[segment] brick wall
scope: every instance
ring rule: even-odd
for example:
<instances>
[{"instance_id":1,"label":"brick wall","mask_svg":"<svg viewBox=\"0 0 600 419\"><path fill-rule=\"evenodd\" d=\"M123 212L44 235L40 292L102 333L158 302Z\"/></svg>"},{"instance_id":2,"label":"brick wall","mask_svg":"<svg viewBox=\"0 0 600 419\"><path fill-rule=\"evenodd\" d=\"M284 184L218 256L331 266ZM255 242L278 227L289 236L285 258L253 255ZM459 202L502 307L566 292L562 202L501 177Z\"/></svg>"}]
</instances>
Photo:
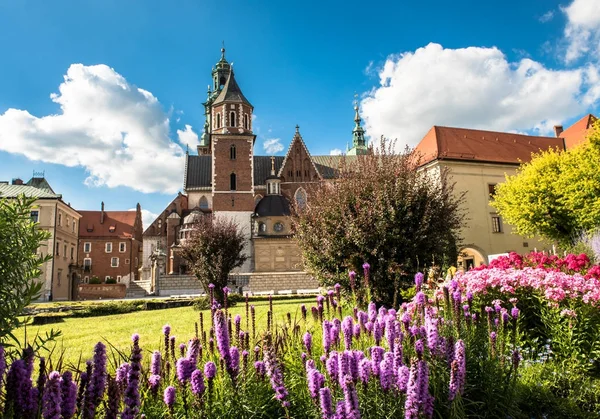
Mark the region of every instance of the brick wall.
<instances>
[{"instance_id":1,"label":"brick wall","mask_svg":"<svg viewBox=\"0 0 600 419\"><path fill-rule=\"evenodd\" d=\"M82 300L116 299L123 298L126 296L126 290L127 288L125 284L102 284L98 285L84 284L79 284L78 298Z\"/></svg>"}]
</instances>

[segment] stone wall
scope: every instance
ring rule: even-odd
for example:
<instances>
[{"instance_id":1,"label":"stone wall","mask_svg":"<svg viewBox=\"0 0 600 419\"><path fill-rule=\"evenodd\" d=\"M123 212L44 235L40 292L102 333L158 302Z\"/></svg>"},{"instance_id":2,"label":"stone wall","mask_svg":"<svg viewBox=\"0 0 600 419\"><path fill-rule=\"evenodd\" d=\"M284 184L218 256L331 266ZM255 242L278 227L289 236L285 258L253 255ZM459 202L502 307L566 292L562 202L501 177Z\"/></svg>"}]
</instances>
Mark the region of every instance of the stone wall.
<instances>
[{"instance_id":1,"label":"stone wall","mask_svg":"<svg viewBox=\"0 0 600 419\"><path fill-rule=\"evenodd\" d=\"M168 275L166 276L161 276L158 280L158 295L161 296L186 295L196 295L204 293L200 283L195 276L185 275Z\"/></svg>"},{"instance_id":2,"label":"stone wall","mask_svg":"<svg viewBox=\"0 0 600 419\"><path fill-rule=\"evenodd\" d=\"M125 298L127 288L125 284L80 284L78 288L78 299L83 300L117 299Z\"/></svg>"}]
</instances>

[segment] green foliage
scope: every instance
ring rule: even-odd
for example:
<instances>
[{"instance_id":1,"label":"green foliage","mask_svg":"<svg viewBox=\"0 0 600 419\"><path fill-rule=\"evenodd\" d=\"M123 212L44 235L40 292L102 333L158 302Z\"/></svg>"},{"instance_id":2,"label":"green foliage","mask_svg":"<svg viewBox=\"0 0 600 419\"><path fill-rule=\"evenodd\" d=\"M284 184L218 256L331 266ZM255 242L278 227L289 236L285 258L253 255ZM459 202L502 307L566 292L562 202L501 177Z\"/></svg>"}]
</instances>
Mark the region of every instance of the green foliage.
<instances>
[{"instance_id":1,"label":"green foliage","mask_svg":"<svg viewBox=\"0 0 600 419\"><path fill-rule=\"evenodd\" d=\"M198 311L205 310L209 310L211 307L210 296L202 296L194 299L193 305L194 309ZM228 307L234 307L240 302L244 300L244 297L238 294L233 294L229 293L228 296L227 303Z\"/></svg>"},{"instance_id":2,"label":"green foliage","mask_svg":"<svg viewBox=\"0 0 600 419\"><path fill-rule=\"evenodd\" d=\"M73 311L72 317L93 317L109 315L129 313L139 311L143 309L143 302L139 301L117 301L119 302L101 303L87 306L82 310Z\"/></svg>"},{"instance_id":3,"label":"green foliage","mask_svg":"<svg viewBox=\"0 0 600 419\"><path fill-rule=\"evenodd\" d=\"M103 282L96 276L92 276L89 281L89 284L96 285L100 284Z\"/></svg>"},{"instance_id":4,"label":"green foliage","mask_svg":"<svg viewBox=\"0 0 600 419\"><path fill-rule=\"evenodd\" d=\"M32 302L40 297L43 283L35 280L41 275L41 265L51 259L52 249L39 248L50 237L49 233L38 228L37 224L32 221L30 217L33 200L21 196L15 200L0 199L0 302L0 342L4 341L9 337L14 339L12 331L26 322L21 316L24 308ZM46 257L42 255L45 251Z\"/></svg>"},{"instance_id":5,"label":"green foliage","mask_svg":"<svg viewBox=\"0 0 600 419\"><path fill-rule=\"evenodd\" d=\"M566 247L570 246L579 232L593 229L600 225L600 145L600 130L597 125L590 134L588 143L568 151L549 150L535 155L530 162L523 165L514 176L507 176L506 182L498 185L491 205L495 207L508 223L514 226L517 233L527 236L540 235L550 240L554 240Z\"/></svg>"},{"instance_id":6,"label":"green foliage","mask_svg":"<svg viewBox=\"0 0 600 419\"><path fill-rule=\"evenodd\" d=\"M376 300L391 305L397 290L410 285L414 274L425 266L448 265L456 261L460 230L464 218L460 206L464 196L455 193L447 171L429 173L418 170L419 160L407 150L399 155L393 152L393 144L387 144L382 140L378 154L342 158L336 180L314 186L309 192L308 204L297 212L294 222L295 235L301 251L305 268L318 278L325 285L331 286L337 282L349 290L348 271L362 272L362 265L366 260L371 266L370 284Z\"/></svg>"},{"instance_id":7,"label":"green foliage","mask_svg":"<svg viewBox=\"0 0 600 419\"><path fill-rule=\"evenodd\" d=\"M229 273L235 268L243 265L247 258L243 251L246 240L243 234L238 228L237 224L230 220L223 217L204 216L195 222L190 238L186 239L181 246L181 256L186 260L205 290L208 290L211 283L215 285L215 296L219 302L223 300L223 288L227 286Z\"/></svg>"},{"instance_id":8,"label":"green foliage","mask_svg":"<svg viewBox=\"0 0 600 419\"><path fill-rule=\"evenodd\" d=\"M106 282L104 283L109 284L116 284L117 282L116 278L110 277L104 281Z\"/></svg>"}]
</instances>

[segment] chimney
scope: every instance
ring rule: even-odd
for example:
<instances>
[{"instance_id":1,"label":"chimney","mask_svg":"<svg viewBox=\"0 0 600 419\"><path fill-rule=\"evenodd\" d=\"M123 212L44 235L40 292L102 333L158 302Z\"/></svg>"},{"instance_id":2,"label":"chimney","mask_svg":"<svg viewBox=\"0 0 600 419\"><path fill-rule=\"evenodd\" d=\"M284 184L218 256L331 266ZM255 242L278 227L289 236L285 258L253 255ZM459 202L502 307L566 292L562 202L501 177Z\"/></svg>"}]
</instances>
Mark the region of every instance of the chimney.
<instances>
[{"instance_id":1,"label":"chimney","mask_svg":"<svg viewBox=\"0 0 600 419\"><path fill-rule=\"evenodd\" d=\"M100 224L103 224L104 220L104 203L102 200L101 205L101 209Z\"/></svg>"},{"instance_id":2,"label":"chimney","mask_svg":"<svg viewBox=\"0 0 600 419\"><path fill-rule=\"evenodd\" d=\"M555 137L559 137L563 131L563 126L561 125L555 125L554 128Z\"/></svg>"},{"instance_id":3,"label":"chimney","mask_svg":"<svg viewBox=\"0 0 600 419\"><path fill-rule=\"evenodd\" d=\"M19 178L16 178L12 179L12 185L23 185L23 180Z\"/></svg>"}]
</instances>

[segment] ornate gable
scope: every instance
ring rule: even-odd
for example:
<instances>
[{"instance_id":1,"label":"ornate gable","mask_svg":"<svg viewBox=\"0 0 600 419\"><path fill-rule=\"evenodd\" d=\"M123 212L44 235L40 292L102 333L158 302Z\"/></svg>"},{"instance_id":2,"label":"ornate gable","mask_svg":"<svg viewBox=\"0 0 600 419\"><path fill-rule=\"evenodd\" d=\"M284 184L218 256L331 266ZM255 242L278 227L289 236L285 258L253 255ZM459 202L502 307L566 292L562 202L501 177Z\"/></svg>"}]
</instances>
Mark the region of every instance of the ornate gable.
<instances>
[{"instance_id":1,"label":"ornate gable","mask_svg":"<svg viewBox=\"0 0 600 419\"><path fill-rule=\"evenodd\" d=\"M282 178L282 182L304 182L317 181L323 179L314 163L310 154L299 132L299 127L296 125L296 131L284 160L278 173L278 177Z\"/></svg>"}]
</instances>

